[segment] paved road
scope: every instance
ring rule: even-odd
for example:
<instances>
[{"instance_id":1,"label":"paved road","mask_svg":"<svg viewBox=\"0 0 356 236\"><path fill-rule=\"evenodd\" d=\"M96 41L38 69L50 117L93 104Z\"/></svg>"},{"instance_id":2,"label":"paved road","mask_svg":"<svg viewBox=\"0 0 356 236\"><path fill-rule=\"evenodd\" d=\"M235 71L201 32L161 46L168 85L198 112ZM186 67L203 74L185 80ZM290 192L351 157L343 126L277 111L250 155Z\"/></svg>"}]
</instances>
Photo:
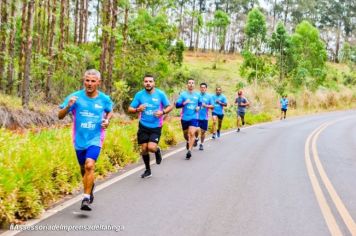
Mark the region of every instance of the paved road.
<instances>
[{"instance_id":1,"label":"paved road","mask_svg":"<svg viewBox=\"0 0 356 236\"><path fill-rule=\"evenodd\" d=\"M240 133L231 132L216 140L206 142L205 151L194 150L191 160L184 160L185 152L179 152L164 160L161 166L153 166L153 177L149 179L140 179L141 170L96 193L93 212L86 213L79 210L79 201L36 225L80 225L84 226L101 225L122 226L121 231L87 231L27 232L20 235L172 235L269 235L273 236L300 235L320 236L329 235L356 235L355 225L356 215L356 111L323 113L322 114L284 120L243 129Z\"/></svg>"}]
</instances>

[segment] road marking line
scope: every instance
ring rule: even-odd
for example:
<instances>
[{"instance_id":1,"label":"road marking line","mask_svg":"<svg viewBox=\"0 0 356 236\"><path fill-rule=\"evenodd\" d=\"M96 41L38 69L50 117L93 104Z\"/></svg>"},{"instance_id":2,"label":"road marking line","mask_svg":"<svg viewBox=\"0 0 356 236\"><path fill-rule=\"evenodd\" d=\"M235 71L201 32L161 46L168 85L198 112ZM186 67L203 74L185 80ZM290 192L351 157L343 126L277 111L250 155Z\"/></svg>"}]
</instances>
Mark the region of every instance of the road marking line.
<instances>
[{"instance_id":1,"label":"road marking line","mask_svg":"<svg viewBox=\"0 0 356 236\"><path fill-rule=\"evenodd\" d=\"M338 121L334 121L334 122L329 123L318 130L314 136L312 140L312 151L315 164L319 173L320 177L330 196L339 213L351 234L354 236L356 236L356 226L350 214L346 208L343 202L337 193L326 173L320 160L317 149L316 142L321 132L323 131L329 126L333 124Z\"/></svg>"},{"instance_id":2,"label":"road marking line","mask_svg":"<svg viewBox=\"0 0 356 236\"><path fill-rule=\"evenodd\" d=\"M311 159L309 150L311 137L321 128L319 127L322 127L328 125L324 123L316 129L309 135L305 144L305 161L307 169L307 172L309 176L314 193L320 208L323 216L326 222L328 228L332 236L338 236L342 235L342 234L333 214L332 214L331 210L323 193L314 171Z\"/></svg>"}]
</instances>

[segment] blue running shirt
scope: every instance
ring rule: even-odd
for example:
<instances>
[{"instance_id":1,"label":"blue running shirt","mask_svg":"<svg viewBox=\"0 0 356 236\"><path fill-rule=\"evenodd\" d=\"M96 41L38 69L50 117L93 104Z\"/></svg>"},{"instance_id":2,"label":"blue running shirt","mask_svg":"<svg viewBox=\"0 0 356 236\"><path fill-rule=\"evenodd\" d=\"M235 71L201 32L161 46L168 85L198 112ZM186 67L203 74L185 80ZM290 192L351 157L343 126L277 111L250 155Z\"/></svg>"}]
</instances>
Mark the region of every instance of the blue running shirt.
<instances>
[{"instance_id":1,"label":"blue running shirt","mask_svg":"<svg viewBox=\"0 0 356 236\"><path fill-rule=\"evenodd\" d=\"M204 94L200 93L201 99L202 104L211 105L215 104L214 103L214 101L212 99L212 95L211 95L207 93ZM208 116L209 109L205 107L201 107L201 110L199 112L199 120L208 120L209 118L209 114Z\"/></svg>"},{"instance_id":2,"label":"blue running shirt","mask_svg":"<svg viewBox=\"0 0 356 236\"><path fill-rule=\"evenodd\" d=\"M281 99L280 100L281 108L284 109L288 109L288 99L287 98L283 98Z\"/></svg>"},{"instance_id":3,"label":"blue running shirt","mask_svg":"<svg viewBox=\"0 0 356 236\"><path fill-rule=\"evenodd\" d=\"M176 107L178 108L182 107L181 115L181 119L185 121L189 121L195 119L199 119L199 113L196 111L196 107L201 106L201 98L199 94L200 93L195 92L189 93L191 92L185 91L181 93L176 102ZM183 106L183 102L184 102L189 99L191 101Z\"/></svg>"},{"instance_id":4,"label":"blue running shirt","mask_svg":"<svg viewBox=\"0 0 356 236\"><path fill-rule=\"evenodd\" d=\"M162 116L158 118L153 114L158 111L162 111L165 107L170 105L170 103L165 93L159 89L155 88L154 92L151 94L144 89L138 92L135 96L133 100L130 105L130 107L136 108L143 104L147 107L146 108L143 112L141 112L139 116L140 120L140 123L144 126L149 128L153 128L162 127L163 121L163 116Z\"/></svg>"},{"instance_id":5,"label":"blue running shirt","mask_svg":"<svg viewBox=\"0 0 356 236\"><path fill-rule=\"evenodd\" d=\"M224 94L216 95L216 94L212 96L212 97L214 108L212 112L218 115L222 115L224 114L224 110L223 106L215 102L218 100L223 103L227 104L227 100Z\"/></svg>"},{"instance_id":6,"label":"blue running shirt","mask_svg":"<svg viewBox=\"0 0 356 236\"><path fill-rule=\"evenodd\" d=\"M105 135L105 130L101 126L105 113L111 112L112 110L113 103L110 98L110 97L99 91L98 97L93 98L87 97L85 90L81 90L73 93L66 97L64 101L60 106L61 109L65 108L68 104L70 98L74 96L78 97L75 103L71 106L69 110L73 115L73 131L72 133L73 143L76 150L82 150L86 149L90 146L97 146L102 147Z\"/></svg>"}]
</instances>

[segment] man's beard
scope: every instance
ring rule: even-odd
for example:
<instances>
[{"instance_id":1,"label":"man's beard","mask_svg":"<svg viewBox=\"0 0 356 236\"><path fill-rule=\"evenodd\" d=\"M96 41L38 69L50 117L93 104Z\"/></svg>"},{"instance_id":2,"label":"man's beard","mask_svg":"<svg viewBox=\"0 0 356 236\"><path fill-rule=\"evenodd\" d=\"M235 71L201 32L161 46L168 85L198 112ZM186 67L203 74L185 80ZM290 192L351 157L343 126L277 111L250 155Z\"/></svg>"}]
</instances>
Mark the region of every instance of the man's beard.
<instances>
[{"instance_id":1,"label":"man's beard","mask_svg":"<svg viewBox=\"0 0 356 236\"><path fill-rule=\"evenodd\" d=\"M148 87L150 88L146 87L145 86L145 90L149 92L152 91L153 87Z\"/></svg>"}]
</instances>

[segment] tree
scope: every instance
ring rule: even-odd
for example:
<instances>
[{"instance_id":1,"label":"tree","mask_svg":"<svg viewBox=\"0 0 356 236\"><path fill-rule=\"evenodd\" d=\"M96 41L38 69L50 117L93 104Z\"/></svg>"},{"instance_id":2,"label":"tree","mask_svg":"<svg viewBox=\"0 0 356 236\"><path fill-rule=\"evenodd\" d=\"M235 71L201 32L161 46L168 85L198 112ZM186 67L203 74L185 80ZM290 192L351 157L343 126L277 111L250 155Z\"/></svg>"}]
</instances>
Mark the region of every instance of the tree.
<instances>
[{"instance_id":1,"label":"tree","mask_svg":"<svg viewBox=\"0 0 356 236\"><path fill-rule=\"evenodd\" d=\"M260 53L261 53L261 47L264 42L265 42L267 29L266 24L265 17L262 13L261 11L256 8L254 8L248 13L246 26L245 28L245 32L247 39L247 44L245 45L250 51L254 51L256 55Z\"/></svg>"},{"instance_id":2,"label":"tree","mask_svg":"<svg viewBox=\"0 0 356 236\"><path fill-rule=\"evenodd\" d=\"M308 22L303 20L296 28L295 33L291 37L291 42L290 53L292 56L293 61L292 62L294 65L293 74L295 85L302 85L302 84L314 86L314 87L322 83L325 76L325 64L327 57L325 46L319 35L319 31ZM311 82L307 83L306 78L310 76L314 78Z\"/></svg>"},{"instance_id":3,"label":"tree","mask_svg":"<svg viewBox=\"0 0 356 236\"><path fill-rule=\"evenodd\" d=\"M46 84L45 93L47 101L51 101L52 99L51 89L52 85L52 80L53 72L55 67L54 54L54 44L56 20L56 12L57 0L53 0L52 4L52 8L51 15L52 13L51 20L49 39L48 50L48 55L50 63L48 66L48 68L46 80Z\"/></svg>"},{"instance_id":4,"label":"tree","mask_svg":"<svg viewBox=\"0 0 356 236\"><path fill-rule=\"evenodd\" d=\"M22 85L22 105L24 108L28 108L29 104L30 96L30 74L31 66L32 44L32 40L33 18L33 14L35 2L35 0L29 0L28 3L27 2L27 0L23 0L23 4L27 4L28 4L27 9L27 16L26 23L25 27L26 37L25 57L25 61L24 74Z\"/></svg>"},{"instance_id":5,"label":"tree","mask_svg":"<svg viewBox=\"0 0 356 236\"><path fill-rule=\"evenodd\" d=\"M5 64L6 49L7 31L7 23L8 19L7 6L7 0L2 0L1 7L1 16L0 35L0 90L4 89L3 88L3 80Z\"/></svg>"},{"instance_id":6,"label":"tree","mask_svg":"<svg viewBox=\"0 0 356 236\"><path fill-rule=\"evenodd\" d=\"M14 81L14 67L15 47L15 40L16 28L15 19L16 5L16 1L12 1L11 6L10 20L9 22L10 28L10 32L8 46L8 50L9 60L7 72L7 82L6 93L8 94L12 94Z\"/></svg>"},{"instance_id":7,"label":"tree","mask_svg":"<svg viewBox=\"0 0 356 236\"><path fill-rule=\"evenodd\" d=\"M245 42L244 48L242 54L244 58L244 61L240 69L241 75L246 76L251 83L253 76L256 87L258 80L262 81L272 72L271 68L268 66L269 62L266 57L261 55L262 51L262 46L266 40L266 33L267 29L265 20L265 16L256 8L254 8L248 13L247 24L246 22L245 32L247 40Z\"/></svg>"},{"instance_id":8,"label":"tree","mask_svg":"<svg viewBox=\"0 0 356 236\"><path fill-rule=\"evenodd\" d=\"M218 41L219 52L222 52L225 48L225 43L227 28L230 23L230 21L229 17L226 13L221 10L217 10L214 15L214 19L208 23L208 26L213 29L216 34ZM217 69L218 56L218 52L216 52L215 55L215 60L213 65L213 69Z\"/></svg>"},{"instance_id":9,"label":"tree","mask_svg":"<svg viewBox=\"0 0 356 236\"><path fill-rule=\"evenodd\" d=\"M282 81L284 77L287 72L287 64L286 66L287 58L287 54L290 44L289 42L290 38L282 22L278 22L275 32L273 32L271 40L271 45L270 45L273 51L277 53L277 63L279 71L279 80Z\"/></svg>"}]
</instances>

